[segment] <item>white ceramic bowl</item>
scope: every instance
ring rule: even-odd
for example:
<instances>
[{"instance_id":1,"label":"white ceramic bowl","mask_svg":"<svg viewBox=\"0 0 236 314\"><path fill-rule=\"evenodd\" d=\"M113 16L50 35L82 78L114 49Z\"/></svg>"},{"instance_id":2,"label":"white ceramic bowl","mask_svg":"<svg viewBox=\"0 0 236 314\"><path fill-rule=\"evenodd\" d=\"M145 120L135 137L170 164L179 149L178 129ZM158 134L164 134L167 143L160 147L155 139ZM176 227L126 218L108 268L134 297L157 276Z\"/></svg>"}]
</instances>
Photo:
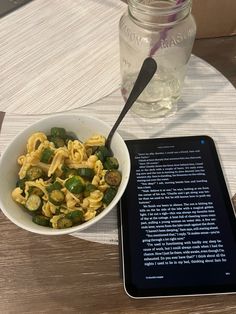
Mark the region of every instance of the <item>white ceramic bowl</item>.
<instances>
[{"instance_id":1,"label":"white ceramic bowl","mask_svg":"<svg viewBox=\"0 0 236 314\"><path fill-rule=\"evenodd\" d=\"M101 134L107 137L111 127L102 121L89 116L78 114L61 114L59 115L49 116L29 126L17 136L14 139L7 147L0 158L0 207L3 213L15 224L24 229L35 233L47 235L53 235L68 234L85 229L102 219L107 213L111 211L118 202L124 192L128 182L130 171L130 159L127 147L121 136L116 132L112 140L111 147L115 157L118 159L122 176L122 180L117 193L115 197L109 205L98 215L92 219L80 225L64 229L55 229L38 225L32 222L32 217L26 212L11 198L11 193L14 188L18 178L19 166L17 163L17 157L25 152L26 145L28 137L38 130L50 135L50 130L52 126L62 127L71 132L75 133L79 139L83 141L94 134L94 133Z\"/></svg>"}]
</instances>

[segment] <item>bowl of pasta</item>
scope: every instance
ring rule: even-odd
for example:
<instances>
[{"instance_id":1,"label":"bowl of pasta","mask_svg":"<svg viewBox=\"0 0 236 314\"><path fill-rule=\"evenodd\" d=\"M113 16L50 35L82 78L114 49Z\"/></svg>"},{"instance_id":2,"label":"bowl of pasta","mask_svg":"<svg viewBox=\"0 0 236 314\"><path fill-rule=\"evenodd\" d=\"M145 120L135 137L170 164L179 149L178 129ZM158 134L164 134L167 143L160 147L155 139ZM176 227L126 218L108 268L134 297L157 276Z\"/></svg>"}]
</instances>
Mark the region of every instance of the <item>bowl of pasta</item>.
<instances>
[{"instance_id":1,"label":"bowl of pasta","mask_svg":"<svg viewBox=\"0 0 236 314\"><path fill-rule=\"evenodd\" d=\"M94 117L78 114L59 114L44 118L28 127L15 137L11 143L7 146L0 159L0 207L5 215L14 223L25 230L44 235L57 235L77 232L89 227L101 219L114 208L119 201L127 185L130 172L130 159L127 147L121 136L116 132L113 137L110 151L105 147L106 138L111 128L108 124Z\"/></svg>"}]
</instances>

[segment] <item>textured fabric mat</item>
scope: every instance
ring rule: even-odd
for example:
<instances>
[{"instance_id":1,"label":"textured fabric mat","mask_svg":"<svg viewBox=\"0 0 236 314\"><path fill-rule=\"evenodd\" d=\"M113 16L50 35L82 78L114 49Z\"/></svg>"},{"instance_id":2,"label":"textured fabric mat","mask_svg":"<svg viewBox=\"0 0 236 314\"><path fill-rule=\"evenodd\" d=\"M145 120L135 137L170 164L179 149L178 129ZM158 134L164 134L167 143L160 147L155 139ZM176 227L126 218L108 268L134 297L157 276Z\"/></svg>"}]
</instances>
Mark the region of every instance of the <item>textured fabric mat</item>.
<instances>
[{"instance_id":1,"label":"textured fabric mat","mask_svg":"<svg viewBox=\"0 0 236 314\"><path fill-rule=\"evenodd\" d=\"M10 113L29 114L44 114L52 112L59 112L80 107L106 96L119 87L120 78L119 65L118 22L127 5L122 2L115 0L104 1L98 0L55 0L51 1L45 0L39 0L31 2L0 20L0 110Z\"/></svg>"},{"instance_id":2,"label":"textured fabric mat","mask_svg":"<svg viewBox=\"0 0 236 314\"><path fill-rule=\"evenodd\" d=\"M236 125L235 121L236 111L236 94L235 89L223 75L204 61L192 55L190 62L182 98L178 104L178 109L175 115L163 120L159 123L148 123L136 116L131 112L128 113L122 122L118 130L121 136L125 139L148 138L195 135L210 135L215 141L218 149L229 190L231 196L236 192L236 142L235 138L236 132ZM117 210L115 207L110 213L94 226L78 233L74 233L73 236L92 241L110 244L118 244ZM119 90L116 90L113 94L85 107L73 110L72 112L79 113L85 113L104 120L112 126L119 114L124 103ZM0 140L0 153L11 140L14 136L28 125L42 117L38 116L21 116L14 114L6 114L3 122Z\"/></svg>"}]
</instances>

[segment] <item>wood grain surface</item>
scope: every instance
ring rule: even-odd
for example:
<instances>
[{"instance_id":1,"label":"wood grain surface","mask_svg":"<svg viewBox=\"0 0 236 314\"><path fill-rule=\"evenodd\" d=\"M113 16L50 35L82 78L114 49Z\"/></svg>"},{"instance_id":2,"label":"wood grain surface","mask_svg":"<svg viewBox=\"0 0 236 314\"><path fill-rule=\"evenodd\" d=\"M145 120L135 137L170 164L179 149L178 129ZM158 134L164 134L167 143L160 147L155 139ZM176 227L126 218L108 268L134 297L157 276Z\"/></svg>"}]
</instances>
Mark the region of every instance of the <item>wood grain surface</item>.
<instances>
[{"instance_id":1,"label":"wood grain surface","mask_svg":"<svg viewBox=\"0 0 236 314\"><path fill-rule=\"evenodd\" d=\"M0 243L0 313L104 313L143 313L178 314L232 314L236 313L236 295L227 295L192 297L166 298L159 299L135 300L128 297L124 291L120 271L119 246L100 244L86 241L69 236L63 236L47 237L33 234L20 229L9 221L0 212L0 228L1 232ZM220 71L236 86L236 37L201 40L195 42L193 53L209 62Z\"/></svg>"},{"instance_id":2,"label":"wood grain surface","mask_svg":"<svg viewBox=\"0 0 236 314\"><path fill-rule=\"evenodd\" d=\"M8 222L1 214L1 237L0 241L1 253L0 266L1 270L0 285L0 313L148 313L183 314L218 313L231 314L236 313L236 295L170 298L141 300L134 300L125 295L120 274L120 268L118 246L102 245L77 239L69 236L55 237L45 237L28 233Z\"/></svg>"},{"instance_id":3,"label":"wood grain surface","mask_svg":"<svg viewBox=\"0 0 236 314\"><path fill-rule=\"evenodd\" d=\"M205 39L200 39L196 40L193 49L193 53L208 62L218 70L236 87L236 36L232 36L230 37L225 37Z\"/></svg>"}]
</instances>

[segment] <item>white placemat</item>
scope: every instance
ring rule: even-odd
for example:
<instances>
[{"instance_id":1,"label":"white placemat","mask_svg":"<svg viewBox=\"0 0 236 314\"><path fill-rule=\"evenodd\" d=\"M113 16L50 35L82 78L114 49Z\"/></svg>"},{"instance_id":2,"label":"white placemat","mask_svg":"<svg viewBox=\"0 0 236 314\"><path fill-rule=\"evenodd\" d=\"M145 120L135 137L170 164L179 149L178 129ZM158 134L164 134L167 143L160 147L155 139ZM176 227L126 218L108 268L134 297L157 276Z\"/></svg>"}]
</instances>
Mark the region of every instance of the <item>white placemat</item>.
<instances>
[{"instance_id":1,"label":"white placemat","mask_svg":"<svg viewBox=\"0 0 236 314\"><path fill-rule=\"evenodd\" d=\"M118 0L103 1L99 0L55 0L51 1L45 0L38 0L31 2L0 20L0 110L10 113L29 114L44 114L52 112L59 112L83 106L109 94L119 87L120 78L119 65L118 22L126 7L124 3Z\"/></svg>"},{"instance_id":2,"label":"white placemat","mask_svg":"<svg viewBox=\"0 0 236 314\"><path fill-rule=\"evenodd\" d=\"M236 192L236 125L235 121L236 113L236 94L235 89L223 75L204 61L192 55L190 62L183 92L182 100L179 101L177 113L173 116L163 120L159 123L148 123L144 121L130 112L126 116L119 127L118 131L124 139L163 137L195 135L201 135L205 134L213 137L219 150L226 179L228 183L231 196ZM92 227L81 232L72 234L74 236L96 242L110 244L118 244L117 211L115 207L103 220ZM114 93L107 97L85 107L73 110L76 113L86 113L102 119L111 125L114 123L120 112L124 102L118 89ZM31 123L39 119L41 116L22 116L10 114L6 114L3 122L0 140L0 153L5 147L15 135Z\"/></svg>"}]
</instances>

